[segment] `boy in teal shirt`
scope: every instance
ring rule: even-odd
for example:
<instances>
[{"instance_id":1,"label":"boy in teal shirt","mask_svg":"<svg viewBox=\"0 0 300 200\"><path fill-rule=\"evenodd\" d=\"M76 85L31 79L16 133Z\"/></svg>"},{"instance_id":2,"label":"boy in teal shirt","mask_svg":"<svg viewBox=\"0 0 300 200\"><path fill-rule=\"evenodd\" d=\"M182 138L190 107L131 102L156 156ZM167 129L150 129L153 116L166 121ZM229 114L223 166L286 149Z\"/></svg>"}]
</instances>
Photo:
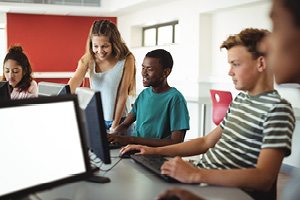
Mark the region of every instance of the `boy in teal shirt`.
<instances>
[{"instance_id":1,"label":"boy in teal shirt","mask_svg":"<svg viewBox=\"0 0 300 200\"><path fill-rule=\"evenodd\" d=\"M163 146L178 143L183 141L186 131L189 130L189 115L186 101L181 93L176 88L168 86L167 78L171 72L173 65L173 60L170 53L162 49L157 49L146 54L142 66L143 85L147 88L142 91L136 100L131 111L125 121L116 128L113 133L108 135L109 141L120 143L121 145L134 144L142 144L150 146ZM136 121L135 130L133 136L123 136L122 133L125 133L130 125Z\"/></svg>"}]
</instances>

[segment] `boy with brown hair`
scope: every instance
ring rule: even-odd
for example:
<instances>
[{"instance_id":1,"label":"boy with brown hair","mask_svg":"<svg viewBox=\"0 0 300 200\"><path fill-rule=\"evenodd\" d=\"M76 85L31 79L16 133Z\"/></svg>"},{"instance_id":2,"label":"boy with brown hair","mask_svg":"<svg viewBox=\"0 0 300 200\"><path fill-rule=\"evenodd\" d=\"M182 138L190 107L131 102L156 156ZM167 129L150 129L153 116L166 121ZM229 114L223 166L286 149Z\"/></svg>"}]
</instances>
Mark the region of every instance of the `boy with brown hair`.
<instances>
[{"instance_id":1,"label":"boy with brown hair","mask_svg":"<svg viewBox=\"0 0 300 200\"><path fill-rule=\"evenodd\" d=\"M238 34L230 37L220 46L228 50L228 62L230 66L229 74L232 78L235 88L242 91L232 102L223 120L218 127L217 127L204 137L178 144L158 148L154 148L138 145L130 145L121 150L121 154L134 149L141 151L139 154L156 154L168 156L190 156L203 154L203 158L199 162L195 161L185 162L180 157L176 157L164 163L161 168L161 173L166 174L182 182L189 183L204 183L223 186L238 187L246 189L256 198L263 195L270 190L277 177L283 158L291 153L291 139L294 128L295 122L291 105L280 97L280 96L273 86L273 75L268 65L264 54L258 51L257 47L269 31L256 29L245 29ZM257 191L262 192L260 195L251 191ZM276 199L276 194L272 194L272 199ZM270 198L265 196L262 198Z\"/></svg>"}]
</instances>

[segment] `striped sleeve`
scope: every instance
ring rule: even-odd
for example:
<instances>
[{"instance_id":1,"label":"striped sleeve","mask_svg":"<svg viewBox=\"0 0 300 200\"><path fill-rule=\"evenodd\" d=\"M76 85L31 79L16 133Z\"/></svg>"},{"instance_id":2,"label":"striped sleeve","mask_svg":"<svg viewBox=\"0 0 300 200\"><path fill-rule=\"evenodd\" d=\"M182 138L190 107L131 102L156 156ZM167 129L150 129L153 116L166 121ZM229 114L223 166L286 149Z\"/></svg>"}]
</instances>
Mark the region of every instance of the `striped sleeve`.
<instances>
[{"instance_id":1,"label":"striped sleeve","mask_svg":"<svg viewBox=\"0 0 300 200\"><path fill-rule=\"evenodd\" d=\"M280 104L275 104L266 117L266 121L265 119L263 126L264 128L263 135L264 135L261 148L280 148L285 149L286 153L285 152L285 156L287 156L291 154L291 146L292 134L294 130L295 126L295 119L294 117L292 108L290 104L286 103Z\"/></svg>"}]
</instances>

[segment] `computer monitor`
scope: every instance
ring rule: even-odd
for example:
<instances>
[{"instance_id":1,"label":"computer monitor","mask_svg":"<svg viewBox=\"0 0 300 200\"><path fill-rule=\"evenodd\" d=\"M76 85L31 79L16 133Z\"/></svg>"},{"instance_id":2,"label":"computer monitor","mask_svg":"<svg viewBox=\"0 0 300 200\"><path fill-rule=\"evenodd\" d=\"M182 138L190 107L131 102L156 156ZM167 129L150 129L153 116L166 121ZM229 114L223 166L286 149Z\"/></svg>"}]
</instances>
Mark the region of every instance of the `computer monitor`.
<instances>
[{"instance_id":1,"label":"computer monitor","mask_svg":"<svg viewBox=\"0 0 300 200\"><path fill-rule=\"evenodd\" d=\"M45 97L28 99L9 101L5 101L0 104L0 120L1 124L0 145L0 158L1 162L0 179L0 199L17 199L39 191L49 189L56 186L75 181L85 180L93 176L94 170L90 166L90 162L88 154L84 130L81 125L80 112L76 95L66 95L54 97Z\"/></svg>"},{"instance_id":2,"label":"computer monitor","mask_svg":"<svg viewBox=\"0 0 300 200\"><path fill-rule=\"evenodd\" d=\"M56 96L60 95L71 94L70 87L68 84L55 83L49 82L39 82L38 85L38 95L39 97L44 96Z\"/></svg>"},{"instance_id":3,"label":"computer monitor","mask_svg":"<svg viewBox=\"0 0 300 200\"><path fill-rule=\"evenodd\" d=\"M0 101L9 100L11 99L10 94L10 89L9 82L7 81L0 81Z\"/></svg>"},{"instance_id":4,"label":"computer monitor","mask_svg":"<svg viewBox=\"0 0 300 200\"><path fill-rule=\"evenodd\" d=\"M89 148L106 164L108 164L111 162L110 157L110 153L108 145L107 135L105 123L104 121L102 105L100 92L89 88L83 87L78 87L75 91L78 97L79 106L82 110L83 115L87 134Z\"/></svg>"}]
</instances>

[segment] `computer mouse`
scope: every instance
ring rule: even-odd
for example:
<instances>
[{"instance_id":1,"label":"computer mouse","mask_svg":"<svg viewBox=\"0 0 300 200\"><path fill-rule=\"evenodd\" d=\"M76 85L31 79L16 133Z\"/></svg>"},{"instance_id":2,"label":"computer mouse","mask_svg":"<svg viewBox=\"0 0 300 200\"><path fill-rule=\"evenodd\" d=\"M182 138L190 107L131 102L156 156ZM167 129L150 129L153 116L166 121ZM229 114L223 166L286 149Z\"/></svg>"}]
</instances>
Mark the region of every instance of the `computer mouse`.
<instances>
[{"instance_id":1,"label":"computer mouse","mask_svg":"<svg viewBox=\"0 0 300 200\"><path fill-rule=\"evenodd\" d=\"M131 150L123 154L121 152L119 155L120 158L130 158L130 155L141 152L138 150Z\"/></svg>"}]
</instances>

